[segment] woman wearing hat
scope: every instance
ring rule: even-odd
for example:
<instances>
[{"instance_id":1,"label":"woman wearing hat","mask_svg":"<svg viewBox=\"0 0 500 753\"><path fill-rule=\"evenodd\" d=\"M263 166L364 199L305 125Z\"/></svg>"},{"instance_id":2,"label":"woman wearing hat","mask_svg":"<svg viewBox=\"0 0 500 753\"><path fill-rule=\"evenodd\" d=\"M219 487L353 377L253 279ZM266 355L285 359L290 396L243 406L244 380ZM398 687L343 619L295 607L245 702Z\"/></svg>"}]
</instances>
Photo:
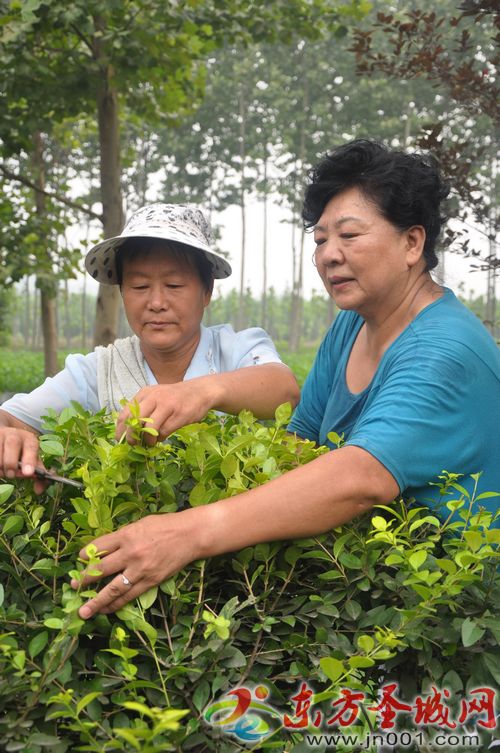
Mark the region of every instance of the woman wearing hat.
<instances>
[{"instance_id":1,"label":"woman wearing hat","mask_svg":"<svg viewBox=\"0 0 500 753\"><path fill-rule=\"evenodd\" d=\"M96 349L88 355L69 355L63 370L29 394L16 395L1 406L0 413L0 471L9 478L17 475L32 476L38 461L38 436L42 428L42 417L50 407L59 412L75 400L92 413L104 408L119 411L116 434L119 438L126 429L125 422L129 412L121 401L137 399L142 417L149 417L162 439L183 425L201 420L212 409L234 414L245 407L261 418L272 417L277 406L286 401L296 404L299 394L297 383L290 369L282 363L271 340L261 328L251 328L236 333L228 324L206 327L200 323L211 297L214 279L231 275L230 264L210 249L210 228L202 212L194 205L153 204L138 210L130 219L120 236L106 240L91 249L85 260L86 269L100 283L120 285L126 315L134 335Z\"/></svg>"}]
</instances>

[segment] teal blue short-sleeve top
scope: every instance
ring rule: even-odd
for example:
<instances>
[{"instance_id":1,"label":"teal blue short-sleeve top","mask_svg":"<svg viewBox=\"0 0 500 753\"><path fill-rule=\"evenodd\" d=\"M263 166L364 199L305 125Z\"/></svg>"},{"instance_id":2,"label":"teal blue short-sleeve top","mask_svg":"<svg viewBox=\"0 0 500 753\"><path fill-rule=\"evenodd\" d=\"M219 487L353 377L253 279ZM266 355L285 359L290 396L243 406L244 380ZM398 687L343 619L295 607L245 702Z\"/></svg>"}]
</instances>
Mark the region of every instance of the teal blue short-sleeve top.
<instances>
[{"instance_id":1,"label":"teal blue short-sleeve top","mask_svg":"<svg viewBox=\"0 0 500 753\"><path fill-rule=\"evenodd\" d=\"M352 346L364 320L353 311L341 311L323 340L310 373L304 385L300 402L289 424L289 430L318 443L333 446L326 435L332 431L344 436L345 443L365 449L384 465L396 481L402 494L435 508L441 504L439 488L428 484L436 481L443 470L464 475L459 482L471 492L474 485L468 474L482 472L478 491L500 492L500 349L482 323L459 301L451 290L445 288L442 297L423 309L386 351L370 384L361 393L351 394L346 384L346 366ZM487 509L496 511L500 497L488 497L479 502Z\"/></svg>"}]
</instances>

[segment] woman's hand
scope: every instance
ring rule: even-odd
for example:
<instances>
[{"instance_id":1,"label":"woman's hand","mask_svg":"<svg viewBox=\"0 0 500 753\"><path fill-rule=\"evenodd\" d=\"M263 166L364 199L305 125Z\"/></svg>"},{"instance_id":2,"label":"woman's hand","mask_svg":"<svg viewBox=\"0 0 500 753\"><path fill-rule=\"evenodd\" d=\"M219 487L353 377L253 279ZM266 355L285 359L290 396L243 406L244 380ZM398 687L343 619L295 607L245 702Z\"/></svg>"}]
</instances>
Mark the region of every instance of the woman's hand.
<instances>
[{"instance_id":1,"label":"woman's hand","mask_svg":"<svg viewBox=\"0 0 500 753\"><path fill-rule=\"evenodd\" d=\"M209 376L182 382L150 386L143 388L135 395L134 400L138 402L141 417L153 419L145 425L158 430L158 436L145 434L145 441L152 444L164 439L183 426L203 420L213 405L215 391L210 388L215 385ZM125 407L118 416L116 428L116 438L119 440L125 432L128 441L133 442L131 428L126 425L126 421L131 415L129 407Z\"/></svg>"},{"instance_id":2,"label":"woman's hand","mask_svg":"<svg viewBox=\"0 0 500 753\"><path fill-rule=\"evenodd\" d=\"M0 476L8 479L34 477L34 487L36 494L40 493L47 487L47 482L34 476L35 467L44 467L39 458L39 443L38 436L31 430L23 428L24 424L18 422L20 426L5 425L10 419L5 412L1 412L0 419L4 425L0 424ZM16 418L11 420L16 423Z\"/></svg>"},{"instance_id":3,"label":"woman's hand","mask_svg":"<svg viewBox=\"0 0 500 753\"><path fill-rule=\"evenodd\" d=\"M159 439L164 439L182 426L203 420L210 410L216 410L236 415L243 409L248 409L258 418L273 418L277 406L288 401L295 407L299 398L299 388L291 370L282 363L270 363L254 366L250 366L223 373L204 376L172 384L164 384L146 387L140 390L134 398L139 404L141 417L153 419L147 425L156 429L159 433L158 437L145 435L147 443L153 444ZM119 415L116 430L117 440L125 433L128 441L133 441L131 429L125 423L130 414L130 409L126 406Z\"/></svg>"},{"instance_id":4,"label":"woman's hand","mask_svg":"<svg viewBox=\"0 0 500 753\"><path fill-rule=\"evenodd\" d=\"M80 618L87 619L98 613L108 614L114 612L152 587L157 585L181 569L190 562L203 557L204 512L206 507L188 509L182 512L147 516L116 531L95 539L92 543L102 555L98 566L101 576L85 576L83 586L97 582L102 578L114 576L95 596L79 609ZM81 559L88 559L85 548L80 553ZM71 580L72 588L79 588L78 580Z\"/></svg>"}]
</instances>

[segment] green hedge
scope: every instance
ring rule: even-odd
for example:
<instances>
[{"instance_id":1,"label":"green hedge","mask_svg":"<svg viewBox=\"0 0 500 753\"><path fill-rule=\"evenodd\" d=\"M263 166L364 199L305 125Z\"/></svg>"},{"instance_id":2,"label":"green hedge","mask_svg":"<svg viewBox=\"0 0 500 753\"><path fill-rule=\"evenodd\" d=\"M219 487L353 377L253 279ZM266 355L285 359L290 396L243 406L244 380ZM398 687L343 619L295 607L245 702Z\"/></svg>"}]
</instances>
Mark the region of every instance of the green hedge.
<instances>
[{"instance_id":1,"label":"green hedge","mask_svg":"<svg viewBox=\"0 0 500 753\"><path fill-rule=\"evenodd\" d=\"M118 613L82 622L76 611L90 592L77 593L69 587L69 578L84 567L77 560L79 549L94 537L147 514L172 511L240 493L327 451L286 435L287 407L281 406L275 425L263 426L247 412L223 420L213 417L178 432L171 444L152 447L113 442L113 423L101 413L95 417L73 408L49 419L49 432L42 441L46 464L85 481L85 495L60 485L50 485L42 497L34 495L30 481L0 484L0 616L3 626L0 642L0 750L30 753L77 751L217 751L221 753L243 749L236 739L205 723L205 708L230 689L246 684L268 687L275 708L292 714L290 699L304 680L316 690L315 707L327 713L341 688L360 689L372 700L383 683L397 680L401 699L428 692L431 686L450 689L450 704L475 687L498 685L500 671L498 610L500 583L495 565L500 535L487 514L472 516L456 478L443 473L443 499L463 516L462 524L441 523L425 509L411 508L399 500L330 533L305 540L258 545L236 553L193 564ZM305 751L303 732L278 726L273 735L253 749ZM353 729L364 732L375 724L373 712L367 712ZM485 730L479 747L468 750L484 750L491 732ZM140 439L139 421L131 420Z\"/></svg>"}]
</instances>

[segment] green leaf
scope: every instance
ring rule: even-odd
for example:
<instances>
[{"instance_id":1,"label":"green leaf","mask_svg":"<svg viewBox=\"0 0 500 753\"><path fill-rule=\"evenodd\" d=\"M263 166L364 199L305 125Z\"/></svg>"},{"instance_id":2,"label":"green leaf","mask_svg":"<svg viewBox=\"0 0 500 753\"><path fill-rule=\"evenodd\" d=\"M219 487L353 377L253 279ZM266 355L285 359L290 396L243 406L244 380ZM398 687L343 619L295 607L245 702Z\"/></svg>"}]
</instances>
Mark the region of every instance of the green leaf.
<instances>
[{"instance_id":1,"label":"green leaf","mask_svg":"<svg viewBox=\"0 0 500 753\"><path fill-rule=\"evenodd\" d=\"M219 443L214 435L208 433L204 433L199 435L199 440L200 444L211 452L216 454L220 456L222 454Z\"/></svg>"},{"instance_id":2,"label":"green leaf","mask_svg":"<svg viewBox=\"0 0 500 753\"><path fill-rule=\"evenodd\" d=\"M103 694L99 691L95 691L87 694L81 699L78 702L76 708L76 712L79 717L81 711L95 699Z\"/></svg>"},{"instance_id":3,"label":"green leaf","mask_svg":"<svg viewBox=\"0 0 500 753\"><path fill-rule=\"evenodd\" d=\"M48 642L49 637L49 633L46 631L42 631L35 636L29 643L28 648L28 652L31 658L34 658L44 649Z\"/></svg>"},{"instance_id":4,"label":"green leaf","mask_svg":"<svg viewBox=\"0 0 500 753\"><path fill-rule=\"evenodd\" d=\"M175 596L176 590L176 581L175 576L164 581L160 585L160 590L164 593L171 597Z\"/></svg>"},{"instance_id":5,"label":"green leaf","mask_svg":"<svg viewBox=\"0 0 500 753\"><path fill-rule=\"evenodd\" d=\"M128 709L136 711L140 714L147 716L154 719L155 715L153 711L149 709L149 707L144 704L137 702L131 701L121 703L122 706Z\"/></svg>"},{"instance_id":6,"label":"green leaf","mask_svg":"<svg viewBox=\"0 0 500 753\"><path fill-rule=\"evenodd\" d=\"M285 558L286 562L292 566L296 564L297 560L299 560L302 554L302 550L296 546L292 546L287 547L285 551Z\"/></svg>"},{"instance_id":7,"label":"green leaf","mask_svg":"<svg viewBox=\"0 0 500 753\"><path fill-rule=\"evenodd\" d=\"M11 660L13 665L19 670L23 670L25 666L26 660L26 654L24 650L16 651Z\"/></svg>"},{"instance_id":8,"label":"green leaf","mask_svg":"<svg viewBox=\"0 0 500 753\"><path fill-rule=\"evenodd\" d=\"M348 662L349 666L353 668L367 668L373 666L376 662L371 658L363 656L353 656L348 658Z\"/></svg>"},{"instance_id":9,"label":"green leaf","mask_svg":"<svg viewBox=\"0 0 500 753\"><path fill-rule=\"evenodd\" d=\"M194 486L190 493L189 498L190 505L194 507L202 505L206 503L207 499L207 490L204 484L201 482Z\"/></svg>"},{"instance_id":10,"label":"green leaf","mask_svg":"<svg viewBox=\"0 0 500 753\"><path fill-rule=\"evenodd\" d=\"M225 456L221 462L220 467L221 472L224 478L228 479L234 476L239 464L237 457L233 453Z\"/></svg>"},{"instance_id":11,"label":"green leaf","mask_svg":"<svg viewBox=\"0 0 500 753\"><path fill-rule=\"evenodd\" d=\"M125 728L120 728L114 727L113 730L114 733L125 740L137 750L140 751L142 748L142 744L137 738L133 731L129 729Z\"/></svg>"},{"instance_id":12,"label":"green leaf","mask_svg":"<svg viewBox=\"0 0 500 753\"><path fill-rule=\"evenodd\" d=\"M339 558L340 562L348 569L361 569L363 565L359 557L351 553L343 551Z\"/></svg>"},{"instance_id":13,"label":"green leaf","mask_svg":"<svg viewBox=\"0 0 500 753\"><path fill-rule=\"evenodd\" d=\"M484 652L482 655L482 659L485 665L494 678L497 684L500 684L500 655L497 653Z\"/></svg>"},{"instance_id":14,"label":"green leaf","mask_svg":"<svg viewBox=\"0 0 500 753\"><path fill-rule=\"evenodd\" d=\"M22 529L24 525L24 518L20 515L10 515L5 522L3 528L3 534L11 536L17 535Z\"/></svg>"},{"instance_id":15,"label":"green leaf","mask_svg":"<svg viewBox=\"0 0 500 753\"><path fill-rule=\"evenodd\" d=\"M399 564L404 561L404 557L399 553L395 552L390 554L386 557L385 562L388 566L395 564Z\"/></svg>"},{"instance_id":16,"label":"green leaf","mask_svg":"<svg viewBox=\"0 0 500 753\"><path fill-rule=\"evenodd\" d=\"M49 558L42 558L33 563L30 569L33 570L51 571L54 567L55 564L53 559Z\"/></svg>"},{"instance_id":17,"label":"green leaf","mask_svg":"<svg viewBox=\"0 0 500 753\"><path fill-rule=\"evenodd\" d=\"M2 504L9 499L14 489L14 485L10 484L1 484L0 487L0 504Z\"/></svg>"},{"instance_id":18,"label":"green leaf","mask_svg":"<svg viewBox=\"0 0 500 753\"><path fill-rule=\"evenodd\" d=\"M482 499L500 496L500 492L484 492L475 497L476 502Z\"/></svg>"},{"instance_id":19,"label":"green leaf","mask_svg":"<svg viewBox=\"0 0 500 753\"><path fill-rule=\"evenodd\" d=\"M352 600L346 602L345 606L345 610L348 615L351 619L356 620L360 614L362 610L361 604L359 602Z\"/></svg>"},{"instance_id":20,"label":"green leaf","mask_svg":"<svg viewBox=\"0 0 500 753\"><path fill-rule=\"evenodd\" d=\"M192 697L193 703L197 710L201 712L205 707L207 703L210 693L210 686L207 680L202 680L195 690Z\"/></svg>"},{"instance_id":21,"label":"green leaf","mask_svg":"<svg viewBox=\"0 0 500 753\"><path fill-rule=\"evenodd\" d=\"M29 745L37 745L43 747L51 747L55 746L60 742L60 738L58 737L39 732L35 732L30 736L29 741Z\"/></svg>"},{"instance_id":22,"label":"green leaf","mask_svg":"<svg viewBox=\"0 0 500 753\"><path fill-rule=\"evenodd\" d=\"M345 669L343 663L339 660L335 658L331 657L324 657L320 659L320 666L326 676L333 682L334 682L345 673Z\"/></svg>"},{"instance_id":23,"label":"green leaf","mask_svg":"<svg viewBox=\"0 0 500 753\"><path fill-rule=\"evenodd\" d=\"M62 444L58 441L54 440L44 440L43 437L40 440L40 447L43 453L46 455L62 457L64 454L64 448Z\"/></svg>"},{"instance_id":24,"label":"green leaf","mask_svg":"<svg viewBox=\"0 0 500 753\"><path fill-rule=\"evenodd\" d=\"M158 593L158 587L154 586L139 596L139 600L142 607L145 610L149 609L155 601L157 597Z\"/></svg>"},{"instance_id":25,"label":"green leaf","mask_svg":"<svg viewBox=\"0 0 500 753\"><path fill-rule=\"evenodd\" d=\"M368 653L374 648L375 642L371 636L367 635L362 635L357 638L357 644L360 649L366 653Z\"/></svg>"},{"instance_id":26,"label":"green leaf","mask_svg":"<svg viewBox=\"0 0 500 753\"><path fill-rule=\"evenodd\" d=\"M62 629L64 625L64 621L62 619L56 618L47 618L44 622L43 624L47 627L53 629L60 630Z\"/></svg>"},{"instance_id":27,"label":"green leaf","mask_svg":"<svg viewBox=\"0 0 500 753\"><path fill-rule=\"evenodd\" d=\"M282 404L275 410L275 418L278 425L282 426L288 423L292 414L292 409L291 405L289 402Z\"/></svg>"},{"instance_id":28,"label":"green leaf","mask_svg":"<svg viewBox=\"0 0 500 753\"><path fill-rule=\"evenodd\" d=\"M267 561L270 555L270 545L267 543L260 543L255 546L254 551L254 559L260 562L264 562Z\"/></svg>"},{"instance_id":29,"label":"green leaf","mask_svg":"<svg viewBox=\"0 0 500 753\"><path fill-rule=\"evenodd\" d=\"M408 559L411 566L415 571L419 569L424 562L426 561L427 557L427 552L424 550L419 550L414 552L410 555Z\"/></svg>"},{"instance_id":30,"label":"green leaf","mask_svg":"<svg viewBox=\"0 0 500 753\"><path fill-rule=\"evenodd\" d=\"M433 516L426 516L413 522L412 522L409 528L409 532L412 533L420 527L424 525L431 525L437 528L439 528L441 524L437 518Z\"/></svg>"},{"instance_id":31,"label":"green leaf","mask_svg":"<svg viewBox=\"0 0 500 753\"><path fill-rule=\"evenodd\" d=\"M463 689L463 682L459 675L453 670L449 670L443 677L441 683L441 687L451 689L455 694Z\"/></svg>"},{"instance_id":32,"label":"green leaf","mask_svg":"<svg viewBox=\"0 0 500 753\"><path fill-rule=\"evenodd\" d=\"M476 643L477 641L481 639L485 632L484 628L479 627L471 618L467 618L463 621L461 630L462 642L465 647L469 647Z\"/></svg>"},{"instance_id":33,"label":"green leaf","mask_svg":"<svg viewBox=\"0 0 500 753\"><path fill-rule=\"evenodd\" d=\"M384 531L387 527L387 522L383 517L379 516L374 516L371 520L372 525L375 529Z\"/></svg>"},{"instance_id":34,"label":"green leaf","mask_svg":"<svg viewBox=\"0 0 500 753\"><path fill-rule=\"evenodd\" d=\"M343 579L344 577L341 571L337 570L329 570L319 574L317 579L323 580L327 580Z\"/></svg>"}]
</instances>

